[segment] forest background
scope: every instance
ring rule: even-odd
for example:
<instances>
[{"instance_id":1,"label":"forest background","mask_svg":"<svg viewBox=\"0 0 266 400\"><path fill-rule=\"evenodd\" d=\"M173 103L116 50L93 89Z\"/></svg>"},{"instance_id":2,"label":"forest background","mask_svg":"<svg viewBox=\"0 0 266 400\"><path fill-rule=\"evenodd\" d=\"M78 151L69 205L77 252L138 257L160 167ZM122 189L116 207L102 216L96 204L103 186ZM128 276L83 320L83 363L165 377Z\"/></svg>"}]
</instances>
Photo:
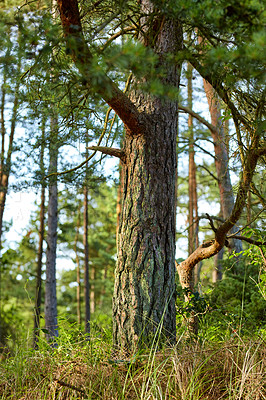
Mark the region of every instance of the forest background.
<instances>
[{"instance_id":1,"label":"forest background","mask_svg":"<svg viewBox=\"0 0 266 400\"><path fill-rule=\"evenodd\" d=\"M113 398L199 398L205 390L210 399L227 392L228 398L265 398L263 359L266 333L265 188L265 124L263 116L265 102L264 71L265 52L264 10L261 1L217 2L215 10L208 0L201 2L139 2L83 1L79 4L85 40L92 53L89 78L81 67L78 52L89 60L87 50L63 38L59 13L60 3L41 1L23 3L15 1L1 2L1 82L0 247L0 296L1 302L0 337L3 359L1 393L3 397L30 395L39 383L48 397L63 395L78 398L94 392L107 397L111 390ZM125 354L117 360L112 354L112 302L117 256L117 241L121 228L123 144L125 139L124 118L120 119L109 105L109 93L113 90L103 74L108 74L125 95L133 96L136 81L146 97L179 102L175 173L176 245L176 322L178 342L187 354L178 369L174 360L167 378L161 376L162 352L158 352L158 360L145 362L135 369L124 371L126 365L134 366L136 355L133 361ZM164 85L165 70L157 65L157 56L151 43L145 44L145 22L140 29L146 3L154 4L148 13L153 22L153 41L157 40L158 23L173 13L182 22L184 46L173 61L181 65L179 91L172 85ZM90 358L79 362L97 366L113 385L108 390L97 381L93 390L82 380L67 374L65 370L56 375L64 354L72 353L78 342L79 347L78 358L91 347ZM217 232L233 214L246 170L249 180L244 182L245 194L240 215L226 233L223 246L219 253L194 263L184 285L181 268L204 242L203 248L209 246ZM16 221L6 219L4 211L13 192L29 191L35 200L29 222L19 235L12 238ZM16 374L12 373L15 360L36 362L34 354L51 355L47 341L53 342L53 368L48 372L45 366L33 383L18 361ZM216 379L221 374L228 388L211 386L205 376L218 349L223 348L232 372L225 378L225 367L214 372ZM259 154L252 174L246 165L255 143ZM198 364L191 368L190 345ZM174 387L169 387L171 373L179 383ZM209 360L204 365L202 358L207 348L210 353ZM101 362L113 358L107 367L95 362L97 356ZM148 347L153 355L157 347L157 339ZM118 157L110 169L109 156ZM124 386L125 373L133 376ZM73 38L78 28L71 24ZM16 383L16 390L9 383L10 379ZM49 386L42 375L49 376ZM249 371L243 379L245 367ZM55 269L60 257L60 268ZM169 355L162 358L169 361Z\"/></svg>"}]
</instances>

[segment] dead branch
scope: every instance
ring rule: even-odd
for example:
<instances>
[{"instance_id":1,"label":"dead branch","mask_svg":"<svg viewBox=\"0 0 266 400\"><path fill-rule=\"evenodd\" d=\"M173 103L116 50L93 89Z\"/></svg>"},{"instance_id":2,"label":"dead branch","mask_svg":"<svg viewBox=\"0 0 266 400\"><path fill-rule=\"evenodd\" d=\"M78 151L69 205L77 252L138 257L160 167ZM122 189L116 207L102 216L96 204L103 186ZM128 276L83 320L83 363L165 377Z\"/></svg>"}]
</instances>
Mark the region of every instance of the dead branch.
<instances>
[{"instance_id":1,"label":"dead branch","mask_svg":"<svg viewBox=\"0 0 266 400\"><path fill-rule=\"evenodd\" d=\"M126 155L124 151L120 149L116 148L105 147L101 146L91 146L87 148L90 150L96 151L100 151L101 153L120 158L124 163Z\"/></svg>"}]
</instances>

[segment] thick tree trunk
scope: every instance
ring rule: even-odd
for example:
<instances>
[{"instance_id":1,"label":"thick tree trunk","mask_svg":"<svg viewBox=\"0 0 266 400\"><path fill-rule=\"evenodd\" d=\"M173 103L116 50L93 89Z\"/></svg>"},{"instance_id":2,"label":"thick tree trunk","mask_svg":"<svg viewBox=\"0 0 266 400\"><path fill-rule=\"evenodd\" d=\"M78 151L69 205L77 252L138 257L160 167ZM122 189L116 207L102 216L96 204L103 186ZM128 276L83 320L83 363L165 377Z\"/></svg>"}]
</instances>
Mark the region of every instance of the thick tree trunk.
<instances>
[{"instance_id":1,"label":"thick tree trunk","mask_svg":"<svg viewBox=\"0 0 266 400\"><path fill-rule=\"evenodd\" d=\"M177 102L166 99L161 99L143 94L139 89L131 91L131 100L137 107L140 113L145 116L147 122L144 134L139 134L127 130L124 149L126 157L122 173L122 208L118 239L118 260L115 275L115 283L113 303L113 337L115 345L120 345L124 348L132 349L142 342L149 343L157 336L162 328L162 335L171 342L175 341L176 326L175 307L175 192L176 168ZM162 65L164 61L164 55L180 48L182 35L179 26L173 21L165 20L161 22L161 29L157 33L155 49L158 52ZM177 87L179 78L176 66L167 66L167 76L164 82ZM142 10L147 13L154 11L149 1L144 1ZM146 40L151 32L147 27Z\"/></svg>"},{"instance_id":2,"label":"thick tree trunk","mask_svg":"<svg viewBox=\"0 0 266 400\"><path fill-rule=\"evenodd\" d=\"M57 180L56 176L50 176L49 189L48 212L47 248L46 253L46 275L45 298L45 323L47 331L46 335L47 339L52 342L58 335L57 312L56 280L56 258L57 236L58 208L58 201ZM58 146L57 142L58 138L57 131L58 133L58 122L56 117L51 117L51 123L50 154L49 173L57 173L58 150Z\"/></svg>"}]
</instances>

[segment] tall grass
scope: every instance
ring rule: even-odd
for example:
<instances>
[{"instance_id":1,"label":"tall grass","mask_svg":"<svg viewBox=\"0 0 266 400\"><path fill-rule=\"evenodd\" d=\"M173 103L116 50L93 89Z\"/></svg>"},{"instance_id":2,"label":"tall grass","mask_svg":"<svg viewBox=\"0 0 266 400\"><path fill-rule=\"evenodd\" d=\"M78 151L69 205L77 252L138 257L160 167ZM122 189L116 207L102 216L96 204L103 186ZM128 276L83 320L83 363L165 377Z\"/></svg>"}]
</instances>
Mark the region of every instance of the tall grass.
<instances>
[{"instance_id":1,"label":"tall grass","mask_svg":"<svg viewBox=\"0 0 266 400\"><path fill-rule=\"evenodd\" d=\"M263 340L243 340L238 336L226 342L220 343L211 343L206 341L188 342L182 334L174 347L159 349L155 341L150 351L135 354L131 359L119 360L111 359L112 347L108 334L95 332L89 342L74 325L61 328L61 333L57 349L51 349L41 338L39 350L35 351L28 345L29 339L19 343L11 354L2 355L0 366L0 399L5 400L48 400L57 399L64 400L84 399L107 400L220 400L266 400L266 391L265 387L266 377L266 347Z\"/></svg>"}]
</instances>

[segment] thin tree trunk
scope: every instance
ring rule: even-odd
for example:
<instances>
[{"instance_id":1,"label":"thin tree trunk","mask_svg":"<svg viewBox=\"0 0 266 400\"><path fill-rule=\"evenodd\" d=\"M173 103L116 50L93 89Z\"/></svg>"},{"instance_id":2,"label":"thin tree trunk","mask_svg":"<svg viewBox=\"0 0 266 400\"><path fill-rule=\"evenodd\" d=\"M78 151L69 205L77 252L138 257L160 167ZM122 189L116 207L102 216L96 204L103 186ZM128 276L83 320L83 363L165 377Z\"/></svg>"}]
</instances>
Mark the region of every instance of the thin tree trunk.
<instances>
[{"instance_id":1,"label":"thin tree trunk","mask_svg":"<svg viewBox=\"0 0 266 400\"><path fill-rule=\"evenodd\" d=\"M44 231L45 209L45 186L46 185L42 184L41 191L40 215L39 238L37 265L36 287L35 296L35 302L34 325L34 333L33 344L34 348L38 348L38 342L40 331L40 315L41 307L42 285L42 259L43 253ZM43 123L42 132L42 141L40 157L40 169L43 174L44 168L44 158L45 136L45 123Z\"/></svg>"},{"instance_id":2,"label":"thin tree trunk","mask_svg":"<svg viewBox=\"0 0 266 400\"><path fill-rule=\"evenodd\" d=\"M3 125L2 126L2 149L3 153L1 153L1 164L0 179L1 177L0 186L0 249L1 247L2 238L3 222L3 217L6 201L6 197L8 189L9 178L11 169L11 161L13 149L13 145L16 126L18 109L19 105L19 98L18 100L19 92L20 82L18 78L15 88L13 107L12 113L10 130L9 139L9 143L6 158L4 152L4 147L5 133L6 133L3 120L2 121ZM20 71L21 59L19 59L19 69ZM4 104L1 106L4 107Z\"/></svg>"},{"instance_id":3,"label":"thin tree trunk","mask_svg":"<svg viewBox=\"0 0 266 400\"><path fill-rule=\"evenodd\" d=\"M95 296L95 289L96 271L95 266L92 265L90 269L91 273L90 280L91 278L90 293L90 307L91 313L94 313L96 309Z\"/></svg>"},{"instance_id":4,"label":"thin tree trunk","mask_svg":"<svg viewBox=\"0 0 266 400\"><path fill-rule=\"evenodd\" d=\"M57 308L56 279L56 260L57 238L58 214L58 193L57 182L58 160L58 153L59 149L58 138L58 114L56 109L56 105L54 102L51 114L50 124L49 161L49 175L53 174L49 179L48 217L46 261L46 275L45 298L45 326L47 331L46 336L47 340L51 343L52 346L57 346L55 339L58 335ZM52 0L52 15L55 19L56 5L56 0ZM51 77L51 81L55 83L56 76L52 69Z\"/></svg>"},{"instance_id":5,"label":"thin tree trunk","mask_svg":"<svg viewBox=\"0 0 266 400\"><path fill-rule=\"evenodd\" d=\"M218 281L222 280L223 271L222 268L222 263L224 251L224 249L223 247L214 257L214 267L212 273L212 281L213 283L217 283Z\"/></svg>"},{"instance_id":6,"label":"thin tree trunk","mask_svg":"<svg viewBox=\"0 0 266 400\"><path fill-rule=\"evenodd\" d=\"M57 309L56 282L56 258L57 236L58 212L58 202L57 179L56 175L50 176L49 187L48 212L47 246L46 255L46 275L45 298L45 323L47 332L45 337L55 346L54 338L58 336ZM58 123L57 116L53 116L51 119L51 131L49 149L50 158L49 165L49 174L57 173L58 153Z\"/></svg>"},{"instance_id":7,"label":"thin tree trunk","mask_svg":"<svg viewBox=\"0 0 266 400\"><path fill-rule=\"evenodd\" d=\"M3 218L9 182L9 178L11 170L11 161L13 150L13 145L16 126L19 103L19 96L20 80L18 77L15 85L13 107L11 118L11 121L9 137L9 143L7 153L5 157L5 140L6 136L5 117L5 105L6 97L5 84L7 78L5 68L4 69L4 76L2 88L1 105L1 144L0 177L0 258L1 256L2 245L3 223ZM0 344L3 339L2 336L2 326L1 305L1 301L0 302ZM2 275L1 264L0 266L0 300L1 300L1 291L2 280L1 273ZM21 69L21 55L18 56L18 71L22 70ZM20 43L20 36L17 41Z\"/></svg>"},{"instance_id":8,"label":"thin tree trunk","mask_svg":"<svg viewBox=\"0 0 266 400\"><path fill-rule=\"evenodd\" d=\"M212 130L212 136L214 145L215 157L215 163L217 174L221 203L222 214L225 221L230 215L234 206L234 199L233 190L230 177L229 168L229 158L227 148L227 142L224 125L222 122L221 105L216 93L210 84L205 80L203 79L206 96L208 101L212 125L217 128L216 132ZM239 254L243 249L241 241L233 238L230 242L230 251L234 250ZM233 227L231 233L237 232L237 227Z\"/></svg>"},{"instance_id":9,"label":"thin tree trunk","mask_svg":"<svg viewBox=\"0 0 266 400\"><path fill-rule=\"evenodd\" d=\"M78 253L78 247L77 247L79 235L80 223L80 204L78 201L78 213L76 230L76 234L75 238L74 249L76 257L77 273L77 320L79 326L81 323L81 290L80 271L80 261Z\"/></svg>"},{"instance_id":10,"label":"thin tree trunk","mask_svg":"<svg viewBox=\"0 0 266 400\"><path fill-rule=\"evenodd\" d=\"M83 219L84 227L83 237L84 251L84 287L85 309L85 332L90 336L90 292L89 269L89 256L88 233L88 164L86 163L85 175L84 188L84 215ZM88 140L86 140L86 160L88 157Z\"/></svg>"},{"instance_id":11,"label":"thin tree trunk","mask_svg":"<svg viewBox=\"0 0 266 400\"><path fill-rule=\"evenodd\" d=\"M189 226L188 231L188 255L192 254L195 249L196 241L196 230L195 224L197 220L195 217L195 206L197 201L196 194L196 173L195 162L194 139L193 122L193 118L190 113L188 116L189 142L189 178L188 176L189 189L188 219ZM187 86L188 106L191 110L193 107L193 99L192 76L193 67L188 62L187 69ZM198 318L194 310L192 310L189 317L187 321L188 329L191 333L196 335L198 331ZM187 301L191 301L191 296L194 292L195 281L197 277L197 272L195 267L192 273L191 277L192 281L188 290L185 297Z\"/></svg>"}]
</instances>

